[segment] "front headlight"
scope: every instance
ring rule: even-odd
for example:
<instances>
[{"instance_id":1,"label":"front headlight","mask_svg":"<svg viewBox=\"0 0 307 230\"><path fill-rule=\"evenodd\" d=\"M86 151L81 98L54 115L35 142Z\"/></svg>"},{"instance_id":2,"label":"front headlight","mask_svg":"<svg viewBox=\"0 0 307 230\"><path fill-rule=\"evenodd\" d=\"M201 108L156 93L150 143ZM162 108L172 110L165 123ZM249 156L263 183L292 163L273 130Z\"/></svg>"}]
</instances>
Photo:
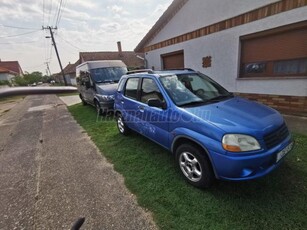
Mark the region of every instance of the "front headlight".
<instances>
[{"instance_id":1,"label":"front headlight","mask_svg":"<svg viewBox=\"0 0 307 230\"><path fill-rule=\"evenodd\" d=\"M228 151L233 152L240 152L257 150L261 149L259 142L253 137L247 135L239 134L227 134L223 136L222 142L223 148Z\"/></svg>"},{"instance_id":2,"label":"front headlight","mask_svg":"<svg viewBox=\"0 0 307 230\"><path fill-rule=\"evenodd\" d=\"M98 97L102 99L104 101L110 101L114 100L115 96L114 98L114 95L99 95Z\"/></svg>"}]
</instances>

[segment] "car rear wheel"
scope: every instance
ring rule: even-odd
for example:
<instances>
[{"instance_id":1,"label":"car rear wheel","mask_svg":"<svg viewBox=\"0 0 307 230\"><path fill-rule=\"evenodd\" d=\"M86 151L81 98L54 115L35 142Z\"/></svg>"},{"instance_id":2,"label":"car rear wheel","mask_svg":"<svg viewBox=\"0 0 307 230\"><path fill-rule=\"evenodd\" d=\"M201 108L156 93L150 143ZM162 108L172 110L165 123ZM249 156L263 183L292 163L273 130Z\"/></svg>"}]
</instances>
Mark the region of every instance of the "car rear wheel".
<instances>
[{"instance_id":1,"label":"car rear wheel","mask_svg":"<svg viewBox=\"0 0 307 230\"><path fill-rule=\"evenodd\" d=\"M119 114L121 113L117 114L116 118L118 131L122 134L124 135L128 135L130 131L131 130L127 127L121 114Z\"/></svg>"},{"instance_id":2,"label":"car rear wheel","mask_svg":"<svg viewBox=\"0 0 307 230\"><path fill-rule=\"evenodd\" d=\"M207 188L211 186L215 179L211 164L208 158L205 154L201 149L194 145L188 144L183 144L177 148L176 153L176 160L179 168L182 174L187 181L191 184L197 187L202 188Z\"/></svg>"},{"instance_id":3,"label":"car rear wheel","mask_svg":"<svg viewBox=\"0 0 307 230\"><path fill-rule=\"evenodd\" d=\"M81 94L79 96L82 102L82 103L84 106L88 104L87 103L83 98Z\"/></svg>"}]
</instances>

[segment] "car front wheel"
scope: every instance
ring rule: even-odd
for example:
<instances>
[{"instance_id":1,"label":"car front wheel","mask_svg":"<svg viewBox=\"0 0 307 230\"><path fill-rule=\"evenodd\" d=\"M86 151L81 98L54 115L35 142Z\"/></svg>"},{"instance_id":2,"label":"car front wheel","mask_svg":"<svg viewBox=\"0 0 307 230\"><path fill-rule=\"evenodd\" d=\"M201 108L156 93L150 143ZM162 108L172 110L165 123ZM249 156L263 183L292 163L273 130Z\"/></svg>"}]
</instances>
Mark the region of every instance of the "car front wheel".
<instances>
[{"instance_id":1,"label":"car front wheel","mask_svg":"<svg viewBox=\"0 0 307 230\"><path fill-rule=\"evenodd\" d=\"M208 158L202 150L196 146L189 144L183 144L177 148L176 153L176 160L180 170L185 179L191 184L197 187L202 188L207 188L211 186L215 179L211 164Z\"/></svg>"},{"instance_id":2,"label":"car front wheel","mask_svg":"<svg viewBox=\"0 0 307 230\"><path fill-rule=\"evenodd\" d=\"M96 111L98 112L96 113L100 116L101 115L103 115L103 113L99 103L96 99L94 102Z\"/></svg>"}]
</instances>

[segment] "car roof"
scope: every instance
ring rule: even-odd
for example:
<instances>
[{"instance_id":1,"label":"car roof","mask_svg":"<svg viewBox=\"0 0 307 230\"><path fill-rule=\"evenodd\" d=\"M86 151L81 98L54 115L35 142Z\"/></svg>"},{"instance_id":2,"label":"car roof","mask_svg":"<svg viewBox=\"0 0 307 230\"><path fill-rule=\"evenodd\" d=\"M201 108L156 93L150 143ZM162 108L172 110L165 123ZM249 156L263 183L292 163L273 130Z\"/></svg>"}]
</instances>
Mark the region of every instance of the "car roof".
<instances>
[{"instance_id":1,"label":"car roof","mask_svg":"<svg viewBox=\"0 0 307 230\"><path fill-rule=\"evenodd\" d=\"M180 69L166 70L156 71L145 69L144 70L140 70L136 72L128 73L129 74L125 76L128 77L134 77L149 76L153 76L157 78L165 76L172 75L177 74L175 75L188 74L193 74L197 72L191 69Z\"/></svg>"}]
</instances>

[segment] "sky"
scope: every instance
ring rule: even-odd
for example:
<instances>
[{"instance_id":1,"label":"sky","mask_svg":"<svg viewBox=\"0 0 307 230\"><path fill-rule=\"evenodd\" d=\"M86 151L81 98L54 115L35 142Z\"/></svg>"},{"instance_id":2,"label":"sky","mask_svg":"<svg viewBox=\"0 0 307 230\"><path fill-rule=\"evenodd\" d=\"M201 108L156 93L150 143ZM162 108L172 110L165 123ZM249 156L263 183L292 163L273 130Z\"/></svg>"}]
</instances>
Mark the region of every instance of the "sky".
<instances>
[{"instance_id":1,"label":"sky","mask_svg":"<svg viewBox=\"0 0 307 230\"><path fill-rule=\"evenodd\" d=\"M117 51L117 41L121 41L123 51L132 51L164 12L173 0L0 0L0 59L3 61L19 61L22 69L28 72L39 71L46 75L47 62L52 73L60 72L59 64L50 38L50 34L49 30L43 30L42 27L58 27L54 32L54 36L58 49L63 68L70 62L73 63L77 61L79 57L79 52L104 51Z\"/></svg>"}]
</instances>

